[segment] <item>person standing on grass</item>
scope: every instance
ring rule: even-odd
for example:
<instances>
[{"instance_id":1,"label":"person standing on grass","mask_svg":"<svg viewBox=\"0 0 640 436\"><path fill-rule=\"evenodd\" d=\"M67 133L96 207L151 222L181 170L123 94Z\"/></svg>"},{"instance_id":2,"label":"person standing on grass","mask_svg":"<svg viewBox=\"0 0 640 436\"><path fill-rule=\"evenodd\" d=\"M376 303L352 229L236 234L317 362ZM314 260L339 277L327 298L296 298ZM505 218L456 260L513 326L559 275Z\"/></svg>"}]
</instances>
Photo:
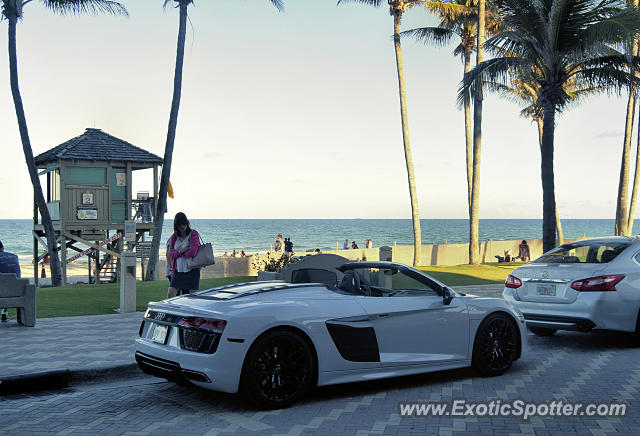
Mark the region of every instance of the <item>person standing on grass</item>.
<instances>
[{"instance_id":1,"label":"person standing on grass","mask_svg":"<svg viewBox=\"0 0 640 436\"><path fill-rule=\"evenodd\" d=\"M194 257L197 253L199 245L199 235L197 231L191 229L189 221L184 213L180 212L175 215L174 222L174 232L169 241L169 246L167 252L167 257L171 264L171 278L170 287L168 291L168 298L175 297L181 291L188 294L199 290L200 268L190 269L188 260Z\"/></svg>"},{"instance_id":2,"label":"person standing on grass","mask_svg":"<svg viewBox=\"0 0 640 436\"><path fill-rule=\"evenodd\" d=\"M0 240L0 273L14 273L17 278L21 278L21 271L18 256L14 254L9 252L5 252L4 247ZM8 321L8 309L4 308L0 316L0 320L4 322Z\"/></svg>"}]
</instances>

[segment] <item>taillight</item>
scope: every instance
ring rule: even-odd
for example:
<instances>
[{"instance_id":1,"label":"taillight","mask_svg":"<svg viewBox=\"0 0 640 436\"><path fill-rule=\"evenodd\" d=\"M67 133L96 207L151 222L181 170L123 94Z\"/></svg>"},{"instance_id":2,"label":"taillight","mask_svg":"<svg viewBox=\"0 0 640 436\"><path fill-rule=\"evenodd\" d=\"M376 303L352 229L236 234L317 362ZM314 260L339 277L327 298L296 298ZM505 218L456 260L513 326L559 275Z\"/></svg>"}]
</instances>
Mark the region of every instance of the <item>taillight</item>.
<instances>
[{"instance_id":1,"label":"taillight","mask_svg":"<svg viewBox=\"0 0 640 436\"><path fill-rule=\"evenodd\" d=\"M222 332L226 326L227 322L228 321L216 319L210 319L198 317L186 317L181 319L178 323L179 326L188 327L192 327Z\"/></svg>"},{"instance_id":2,"label":"taillight","mask_svg":"<svg viewBox=\"0 0 640 436\"><path fill-rule=\"evenodd\" d=\"M510 274L506 277L505 283L505 287L510 288L514 288L514 289L518 288L522 286L522 281L516 277L515 277Z\"/></svg>"},{"instance_id":3,"label":"taillight","mask_svg":"<svg viewBox=\"0 0 640 436\"><path fill-rule=\"evenodd\" d=\"M607 276L602 276L584 279L575 281L571 284L571 288L581 292L590 291L615 291L615 285L622 280L626 276L622 275L609 275Z\"/></svg>"}]
</instances>

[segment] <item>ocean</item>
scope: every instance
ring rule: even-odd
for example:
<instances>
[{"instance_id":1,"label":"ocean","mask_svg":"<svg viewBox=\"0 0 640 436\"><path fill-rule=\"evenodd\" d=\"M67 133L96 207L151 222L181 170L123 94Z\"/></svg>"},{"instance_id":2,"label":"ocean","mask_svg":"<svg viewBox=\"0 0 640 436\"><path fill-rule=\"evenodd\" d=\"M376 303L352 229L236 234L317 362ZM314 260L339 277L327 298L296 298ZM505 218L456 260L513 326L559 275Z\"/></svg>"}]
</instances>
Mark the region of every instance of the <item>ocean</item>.
<instances>
[{"instance_id":1,"label":"ocean","mask_svg":"<svg viewBox=\"0 0 640 436\"><path fill-rule=\"evenodd\" d=\"M317 248L324 250L336 249L336 241L341 249L345 239L355 240L362 249L366 239L372 239L375 247L386 245L413 245L412 224L411 219L192 219L191 226L199 232L204 240L212 243L216 255L228 252L244 250L248 254L268 251L279 233L292 239L294 252L312 251ZM479 237L481 241L499 240L542 239L542 219L481 219L479 223ZM468 219L423 219L422 224L422 244L468 243ZM0 237L7 251L15 253L25 262L30 262L33 256L33 250L31 232L32 220L0 220ZM604 236L614 234L614 219L567 219L562 221L565 238ZM173 219L165 220L163 231L163 241L172 233ZM635 224L633 234L639 234L640 224Z\"/></svg>"}]
</instances>

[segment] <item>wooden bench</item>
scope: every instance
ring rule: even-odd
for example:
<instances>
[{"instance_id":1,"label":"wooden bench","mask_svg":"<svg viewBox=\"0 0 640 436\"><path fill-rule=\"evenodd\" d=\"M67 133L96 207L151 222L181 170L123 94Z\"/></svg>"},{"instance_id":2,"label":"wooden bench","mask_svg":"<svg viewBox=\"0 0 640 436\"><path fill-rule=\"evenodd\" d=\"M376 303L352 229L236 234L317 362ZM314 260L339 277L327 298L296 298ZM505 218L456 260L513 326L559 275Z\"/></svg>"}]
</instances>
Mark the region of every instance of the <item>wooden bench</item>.
<instances>
[{"instance_id":1,"label":"wooden bench","mask_svg":"<svg viewBox=\"0 0 640 436\"><path fill-rule=\"evenodd\" d=\"M35 326L36 318L36 289L34 285L29 283L28 279L18 279L15 274L0 273L0 308L17 308L17 319L19 323L25 326L31 327Z\"/></svg>"}]
</instances>

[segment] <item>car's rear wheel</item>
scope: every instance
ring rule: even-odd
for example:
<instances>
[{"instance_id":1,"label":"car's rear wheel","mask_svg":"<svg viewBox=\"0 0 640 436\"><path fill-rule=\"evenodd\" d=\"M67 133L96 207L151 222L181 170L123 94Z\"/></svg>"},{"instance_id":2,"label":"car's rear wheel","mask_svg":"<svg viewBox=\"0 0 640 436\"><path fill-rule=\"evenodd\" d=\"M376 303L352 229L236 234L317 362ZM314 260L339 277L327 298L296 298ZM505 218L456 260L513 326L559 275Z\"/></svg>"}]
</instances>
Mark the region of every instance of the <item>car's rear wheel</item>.
<instances>
[{"instance_id":1,"label":"car's rear wheel","mask_svg":"<svg viewBox=\"0 0 640 436\"><path fill-rule=\"evenodd\" d=\"M271 409L287 407L302 398L310 389L314 380L315 368L315 362L309 345L299 334L289 331L274 331L258 339L252 346L246 356L242 371L241 390L243 395L258 406Z\"/></svg>"},{"instance_id":2,"label":"car's rear wheel","mask_svg":"<svg viewBox=\"0 0 640 436\"><path fill-rule=\"evenodd\" d=\"M541 336L550 336L554 335L557 331L557 329L546 328L540 327L529 327L528 325L527 329L536 335Z\"/></svg>"},{"instance_id":3,"label":"car's rear wheel","mask_svg":"<svg viewBox=\"0 0 640 436\"><path fill-rule=\"evenodd\" d=\"M472 359L472 367L482 375L487 376L495 376L500 375L508 370L516 359L518 354L520 339L516 324L508 315L501 313L496 313L490 315L482 322L477 331L474 343L474 347Z\"/></svg>"}]
</instances>

